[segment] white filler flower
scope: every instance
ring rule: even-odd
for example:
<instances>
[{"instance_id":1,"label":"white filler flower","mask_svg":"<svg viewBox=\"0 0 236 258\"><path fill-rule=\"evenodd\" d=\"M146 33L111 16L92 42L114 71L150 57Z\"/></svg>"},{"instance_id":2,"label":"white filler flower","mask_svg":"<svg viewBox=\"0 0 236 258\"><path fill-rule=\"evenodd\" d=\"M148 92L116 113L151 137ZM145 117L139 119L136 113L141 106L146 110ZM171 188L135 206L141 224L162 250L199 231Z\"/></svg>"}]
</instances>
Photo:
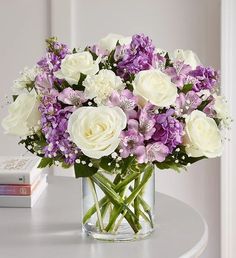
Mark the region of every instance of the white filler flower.
<instances>
[{"instance_id":1,"label":"white filler flower","mask_svg":"<svg viewBox=\"0 0 236 258\"><path fill-rule=\"evenodd\" d=\"M85 88L85 96L90 99L96 98L93 100L99 105L105 104L106 101L110 96L114 90L120 90L124 89L124 85L120 77L115 75L114 71L103 69L96 75L87 76L83 83L83 85Z\"/></svg>"},{"instance_id":2,"label":"white filler flower","mask_svg":"<svg viewBox=\"0 0 236 258\"><path fill-rule=\"evenodd\" d=\"M120 107L116 107L101 106L99 107L82 107L73 112L69 119L68 124L68 131L70 135L71 140L79 147L84 154L91 158L98 159L104 156L110 155L118 146L120 142L120 138L119 137L122 130L126 127L127 119L125 114Z\"/></svg>"},{"instance_id":3,"label":"white filler flower","mask_svg":"<svg viewBox=\"0 0 236 258\"><path fill-rule=\"evenodd\" d=\"M21 75L18 79L14 81L13 88L13 92L15 93L19 93L23 91L29 85L33 82L35 81L36 76L40 73L40 69L36 66L32 68L24 68L24 71L20 73Z\"/></svg>"},{"instance_id":4,"label":"white filler flower","mask_svg":"<svg viewBox=\"0 0 236 258\"><path fill-rule=\"evenodd\" d=\"M191 156L196 157L205 156L209 158L212 158L220 156L222 152L222 148L221 133L215 121L211 118L206 116L206 114L198 110L194 110L190 115L186 117L186 123L185 130L184 143L186 147L186 153Z\"/></svg>"},{"instance_id":5,"label":"white filler flower","mask_svg":"<svg viewBox=\"0 0 236 258\"><path fill-rule=\"evenodd\" d=\"M94 62L92 55L88 51L84 51L78 53L67 55L62 61L60 70L54 73L57 78L61 79L65 79L70 85L77 84L80 78L81 73L87 75L92 75L96 74L99 70L99 66L98 64L100 60L98 59Z\"/></svg>"},{"instance_id":6,"label":"white filler flower","mask_svg":"<svg viewBox=\"0 0 236 258\"><path fill-rule=\"evenodd\" d=\"M2 122L2 126L7 134L11 134L19 136L27 136L32 134L35 130L39 129L39 125L38 122L40 119L40 113L38 109L40 103L38 99L37 100L37 95L32 93L24 93L20 95L19 95L15 101L11 104L10 105L8 109L9 114L4 118Z\"/></svg>"},{"instance_id":7,"label":"white filler flower","mask_svg":"<svg viewBox=\"0 0 236 258\"><path fill-rule=\"evenodd\" d=\"M134 86L134 94L139 96L143 98L144 100L149 101L153 104L159 107L165 107L170 105L174 103L177 97L177 89L176 85L171 82L171 78L167 75L159 70L153 69L154 70L149 70L141 71L136 75L133 86Z\"/></svg>"}]
</instances>

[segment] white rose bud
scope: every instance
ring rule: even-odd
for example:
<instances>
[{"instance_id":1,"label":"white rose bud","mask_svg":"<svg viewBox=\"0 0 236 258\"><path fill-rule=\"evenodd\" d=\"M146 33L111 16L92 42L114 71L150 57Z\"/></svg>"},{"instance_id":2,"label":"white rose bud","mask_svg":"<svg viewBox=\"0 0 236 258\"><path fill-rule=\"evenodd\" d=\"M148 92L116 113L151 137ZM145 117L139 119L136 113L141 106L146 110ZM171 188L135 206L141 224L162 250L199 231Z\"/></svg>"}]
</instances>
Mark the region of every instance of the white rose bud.
<instances>
[{"instance_id":1,"label":"white rose bud","mask_svg":"<svg viewBox=\"0 0 236 258\"><path fill-rule=\"evenodd\" d=\"M176 60L183 61L185 64L190 65L194 70L198 65L202 64L201 63L198 57L193 51L189 50L186 50L178 49L174 51L173 56L174 60Z\"/></svg>"},{"instance_id":2,"label":"white rose bud","mask_svg":"<svg viewBox=\"0 0 236 258\"><path fill-rule=\"evenodd\" d=\"M81 73L87 75L92 75L96 74L99 70L99 66L98 64L100 60L98 59L94 62L92 55L87 51L83 51L85 52L81 52L73 54L67 55L62 61L60 70L54 73L57 78L61 79L65 79L70 85L77 84L80 78Z\"/></svg>"},{"instance_id":3,"label":"white rose bud","mask_svg":"<svg viewBox=\"0 0 236 258\"><path fill-rule=\"evenodd\" d=\"M68 124L68 131L72 140L81 150L84 154L91 158L99 159L104 156L110 155L118 146L120 142L120 138L119 137L122 130L126 127L127 119L125 114L120 107L115 107L101 106L99 107L82 107L73 112L69 119Z\"/></svg>"},{"instance_id":4,"label":"white rose bud","mask_svg":"<svg viewBox=\"0 0 236 258\"><path fill-rule=\"evenodd\" d=\"M217 118L222 119L224 125L229 126L231 121L231 119L229 109L228 103L226 101L225 97L221 96L214 96L215 98L214 104L214 108L216 112L217 116Z\"/></svg>"},{"instance_id":5,"label":"white rose bud","mask_svg":"<svg viewBox=\"0 0 236 258\"><path fill-rule=\"evenodd\" d=\"M9 114L4 118L2 122L2 126L7 134L10 134L20 136L26 136L30 135L35 131L33 130L39 129L38 121L40 120L40 112L38 111L39 103L40 103L38 99L36 94L28 93L24 93L20 95L19 95L15 101L11 104L10 105L8 109Z\"/></svg>"},{"instance_id":6,"label":"white rose bud","mask_svg":"<svg viewBox=\"0 0 236 258\"><path fill-rule=\"evenodd\" d=\"M174 103L177 97L177 89L176 85L171 82L171 78L169 76L162 72L158 70L144 70L146 71L141 71L135 76L133 87L134 85L134 94L139 96L144 99L144 100L149 101L153 104L159 107L165 107L170 105Z\"/></svg>"},{"instance_id":7,"label":"white rose bud","mask_svg":"<svg viewBox=\"0 0 236 258\"><path fill-rule=\"evenodd\" d=\"M126 45L130 44L130 43L132 39L131 37L125 37L121 35L117 34L108 34L107 36L103 38L99 41L98 46L104 50L106 50L110 52L114 49L115 49L118 40L121 45Z\"/></svg>"},{"instance_id":8,"label":"white rose bud","mask_svg":"<svg viewBox=\"0 0 236 258\"><path fill-rule=\"evenodd\" d=\"M185 129L184 145L186 146L186 153L193 157L198 157L205 156L209 158L212 158L220 156L222 152L222 148L221 133L215 121L211 118L206 116L206 114L198 110L194 110L191 114L187 116L185 122L186 122Z\"/></svg>"},{"instance_id":9,"label":"white rose bud","mask_svg":"<svg viewBox=\"0 0 236 258\"><path fill-rule=\"evenodd\" d=\"M105 102L110 96L114 90L120 90L124 89L124 85L120 77L115 75L114 71L104 69L102 71L101 69L97 75L87 76L83 83L83 85L85 88L85 96L90 99L96 98L95 99L95 101L98 105L105 104Z\"/></svg>"}]
</instances>

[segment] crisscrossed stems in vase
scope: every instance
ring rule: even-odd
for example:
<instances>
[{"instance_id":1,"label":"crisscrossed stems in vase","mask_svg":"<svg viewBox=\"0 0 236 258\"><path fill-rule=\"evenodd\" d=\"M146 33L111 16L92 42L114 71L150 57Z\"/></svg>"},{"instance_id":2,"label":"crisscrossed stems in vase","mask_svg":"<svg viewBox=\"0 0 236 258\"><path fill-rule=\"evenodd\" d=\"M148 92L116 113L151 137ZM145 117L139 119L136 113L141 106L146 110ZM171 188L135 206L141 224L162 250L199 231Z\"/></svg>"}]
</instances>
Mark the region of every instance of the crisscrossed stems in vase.
<instances>
[{"instance_id":1,"label":"crisscrossed stems in vase","mask_svg":"<svg viewBox=\"0 0 236 258\"><path fill-rule=\"evenodd\" d=\"M97 239L115 241L121 241L137 239L147 237L154 229L154 216L153 212L154 208L155 186L154 179L154 166L151 164L139 165L135 164L128 167L123 172L116 170L112 173L106 171L101 169L95 174L87 178L83 178L82 185L83 183L83 230L89 235Z\"/></svg>"}]
</instances>

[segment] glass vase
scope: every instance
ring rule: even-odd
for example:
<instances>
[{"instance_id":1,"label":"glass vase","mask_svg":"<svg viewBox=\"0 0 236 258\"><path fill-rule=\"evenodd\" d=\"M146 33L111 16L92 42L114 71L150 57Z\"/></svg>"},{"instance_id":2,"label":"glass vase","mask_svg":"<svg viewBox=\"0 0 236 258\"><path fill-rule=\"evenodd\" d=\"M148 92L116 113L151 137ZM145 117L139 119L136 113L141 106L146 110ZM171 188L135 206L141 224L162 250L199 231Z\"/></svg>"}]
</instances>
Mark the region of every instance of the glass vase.
<instances>
[{"instance_id":1,"label":"glass vase","mask_svg":"<svg viewBox=\"0 0 236 258\"><path fill-rule=\"evenodd\" d=\"M82 226L85 233L95 239L110 241L126 241L140 239L147 237L154 231L154 215L155 187L154 168L151 164L141 171L134 171L130 170L123 173L116 172L111 174L100 169L96 174L91 177L85 178L82 179L83 213L83 217Z\"/></svg>"}]
</instances>

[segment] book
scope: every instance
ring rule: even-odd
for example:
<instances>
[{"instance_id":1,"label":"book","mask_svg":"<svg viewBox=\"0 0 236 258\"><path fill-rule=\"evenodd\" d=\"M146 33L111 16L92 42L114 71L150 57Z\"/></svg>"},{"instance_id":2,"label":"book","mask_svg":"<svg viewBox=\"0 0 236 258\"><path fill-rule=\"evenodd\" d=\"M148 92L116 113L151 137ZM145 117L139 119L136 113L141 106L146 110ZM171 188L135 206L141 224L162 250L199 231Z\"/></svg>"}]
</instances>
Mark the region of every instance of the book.
<instances>
[{"instance_id":1,"label":"book","mask_svg":"<svg viewBox=\"0 0 236 258\"><path fill-rule=\"evenodd\" d=\"M36 157L24 156L25 157L21 156L16 157L10 156L11 157L0 156L0 184L33 184L33 183L38 176L42 173L42 169L37 168L38 165L40 161L40 158Z\"/></svg>"},{"instance_id":2,"label":"book","mask_svg":"<svg viewBox=\"0 0 236 258\"><path fill-rule=\"evenodd\" d=\"M32 185L28 184L0 184L0 195L15 195L24 196L31 195L39 183L41 179L41 176L39 176L33 183Z\"/></svg>"},{"instance_id":3,"label":"book","mask_svg":"<svg viewBox=\"0 0 236 258\"><path fill-rule=\"evenodd\" d=\"M42 175L42 178L41 178L39 183L32 194L33 195L25 196L19 196L1 195L0 198L0 207L7 207L24 208L28 208L33 207L38 200L41 195L47 186L48 185L47 180L47 175Z\"/></svg>"}]
</instances>

